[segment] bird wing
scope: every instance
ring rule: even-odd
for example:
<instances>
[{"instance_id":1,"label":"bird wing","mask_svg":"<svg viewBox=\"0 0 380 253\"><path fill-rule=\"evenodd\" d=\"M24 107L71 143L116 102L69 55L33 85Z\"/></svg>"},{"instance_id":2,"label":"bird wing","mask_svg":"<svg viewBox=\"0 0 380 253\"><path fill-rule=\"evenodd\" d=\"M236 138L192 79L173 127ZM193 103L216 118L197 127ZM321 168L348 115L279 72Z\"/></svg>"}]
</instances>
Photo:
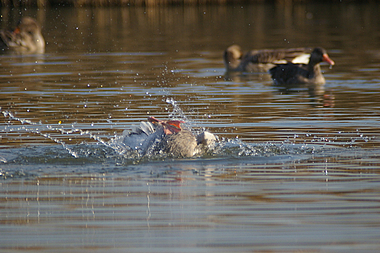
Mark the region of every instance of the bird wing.
<instances>
[{"instance_id":1,"label":"bird wing","mask_svg":"<svg viewBox=\"0 0 380 253\"><path fill-rule=\"evenodd\" d=\"M270 49L258 50L254 50L247 53L244 57L244 61L248 62L257 63L270 63L279 64L283 63L292 62L297 58L297 63L307 63L310 56L310 49L306 48L291 48L289 49L276 49L272 50Z\"/></svg>"},{"instance_id":2,"label":"bird wing","mask_svg":"<svg viewBox=\"0 0 380 253\"><path fill-rule=\"evenodd\" d=\"M285 64L279 64L268 71L271 75L276 84L293 84L298 83L298 78L303 75L303 72L308 72L304 69L306 65L302 64L298 64L289 63Z\"/></svg>"}]
</instances>

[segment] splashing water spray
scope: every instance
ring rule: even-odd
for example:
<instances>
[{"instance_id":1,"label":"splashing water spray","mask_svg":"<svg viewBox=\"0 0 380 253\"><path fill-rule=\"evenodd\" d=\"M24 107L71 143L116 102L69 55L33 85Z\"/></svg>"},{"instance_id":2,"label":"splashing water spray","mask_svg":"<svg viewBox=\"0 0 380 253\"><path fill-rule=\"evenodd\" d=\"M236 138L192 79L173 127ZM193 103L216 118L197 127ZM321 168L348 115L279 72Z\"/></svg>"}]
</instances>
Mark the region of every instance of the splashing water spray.
<instances>
[{"instance_id":1,"label":"splashing water spray","mask_svg":"<svg viewBox=\"0 0 380 253\"><path fill-rule=\"evenodd\" d=\"M44 124L40 121L38 122L34 122L30 120L17 117L12 112L6 111L1 111L5 118L9 118L10 120L19 122L22 126L13 128L9 131L19 130L39 135L56 143L59 144L73 156L73 157L78 158L80 157L80 153L72 149L66 142L59 138L52 136L51 132L55 132L59 133L63 135L67 135L78 134L82 136L88 136L92 139L105 146L112 149L120 155L124 155L127 151L121 140L122 140L122 136L118 136L105 140L94 134L88 130L84 130L77 128L75 128L73 124L71 130L65 130L62 125L58 127L53 125ZM191 124L192 125L190 120L186 117L183 111L177 103L173 98L167 98L165 101L166 103L171 105L172 109L169 115L170 118L176 118L183 119L187 124L190 129Z\"/></svg>"},{"instance_id":2,"label":"splashing water spray","mask_svg":"<svg viewBox=\"0 0 380 253\"><path fill-rule=\"evenodd\" d=\"M28 125L35 126L31 128L24 126L19 129L24 131L32 133L37 134L53 141L59 144L70 153L73 157L78 158L79 154L72 149L63 141L59 139L52 136L48 133L44 133L44 131L52 131L59 132L66 135L77 133L81 135L86 135L104 145L109 147L110 145L99 137L93 134L89 130L84 131L80 129L65 130L61 127L54 127L50 125L45 125L40 122L36 123L29 120L16 117L13 113L6 111L2 111L3 115L11 120L18 121L23 125L27 124Z\"/></svg>"},{"instance_id":3,"label":"splashing water spray","mask_svg":"<svg viewBox=\"0 0 380 253\"><path fill-rule=\"evenodd\" d=\"M193 122L193 121L188 118L180 107L175 99L171 98L166 98L165 102L173 107L172 112L169 113L169 117L175 119L180 119L186 122L187 127L188 125L189 130L191 130L194 123Z\"/></svg>"}]
</instances>

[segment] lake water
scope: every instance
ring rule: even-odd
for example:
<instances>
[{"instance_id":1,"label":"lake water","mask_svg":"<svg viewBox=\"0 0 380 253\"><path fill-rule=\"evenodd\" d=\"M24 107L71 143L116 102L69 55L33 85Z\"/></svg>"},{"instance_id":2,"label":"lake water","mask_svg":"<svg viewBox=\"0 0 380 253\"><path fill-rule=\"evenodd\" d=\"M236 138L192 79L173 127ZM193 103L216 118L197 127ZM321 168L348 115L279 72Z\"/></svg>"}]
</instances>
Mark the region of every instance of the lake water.
<instances>
[{"instance_id":1,"label":"lake water","mask_svg":"<svg viewBox=\"0 0 380 253\"><path fill-rule=\"evenodd\" d=\"M21 14L36 17L42 25L46 43L46 54L38 56L0 55L0 86L0 252L380 252L380 40L379 3L368 3L300 4L289 6L278 4L254 4L250 5L144 8L96 8L92 9L50 8L45 10L25 9ZM333 68L322 64L326 85L318 87L294 87L289 89L273 86L268 74L226 75L222 59L223 50L234 42L246 49L324 46L336 64ZM120 144L120 135L148 117L183 119L193 129L204 128L218 135L220 141L210 153L190 159L176 159L163 156L135 157L128 155ZM19 11L2 9L2 29L19 18Z\"/></svg>"}]
</instances>

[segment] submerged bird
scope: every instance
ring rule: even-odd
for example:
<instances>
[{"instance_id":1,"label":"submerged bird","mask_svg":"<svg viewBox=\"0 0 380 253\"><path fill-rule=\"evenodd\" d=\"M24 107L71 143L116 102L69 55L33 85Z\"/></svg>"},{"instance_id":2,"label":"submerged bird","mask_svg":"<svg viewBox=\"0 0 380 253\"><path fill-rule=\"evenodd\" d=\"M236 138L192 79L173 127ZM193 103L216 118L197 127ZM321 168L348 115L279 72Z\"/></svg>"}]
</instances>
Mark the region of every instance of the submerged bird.
<instances>
[{"instance_id":1,"label":"submerged bird","mask_svg":"<svg viewBox=\"0 0 380 253\"><path fill-rule=\"evenodd\" d=\"M154 117L149 117L147 122L141 122L139 127L127 134L124 138L123 143L133 150L137 150L140 154L145 155L150 150L161 151L175 157L192 157L201 151L202 147L209 147L216 141L216 137L211 133L206 131L201 133L196 136L189 130L185 128L181 128L181 124L186 122L178 120L165 121L159 120Z\"/></svg>"},{"instance_id":2,"label":"submerged bird","mask_svg":"<svg viewBox=\"0 0 380 253\"><path fill-rule=\"evenodd\" d=\"M13 52L19 54L39 54L44 53L45 49L45 41L41 33L41 29L36 20L30 17L23 17L20 21L18 25L14 31L8 31L0 30L0 52Z\"/></svg>"},{"instance_id":3,"label":"submerged bird","mask_svg":"<svg viewBox=\"0 0 380 253\"><path fill-rule=\"evenodd\" d=\"M296 63L307 63L311 49L309 48L300 48L278 49L273 49L253 50L248 52L244 55L239 45L232 45L226 49L224 53L224 62L227 72L231 71L246 72L267 72L271 68L275 66L275 64L291 62Z\"/></svg>"},{"instance_id":4,"label":"submerged bird","mask_svg":"<svg viewBox=\"0 0 380 253\"><path fill-rule=\"evenodd\" d=\"M280 64L276 66L269 70L272 78L275 84L280 85L305 84L310 84L321 85L325 83L325 78L323 77L319 63L323 62L323 61L328 63L331 65L335 65L334 61L330 59L325 49L318 47L312 51L309 62L308 64L296 64L290 63L284 64Z\"/></svg>"}]
</instances>

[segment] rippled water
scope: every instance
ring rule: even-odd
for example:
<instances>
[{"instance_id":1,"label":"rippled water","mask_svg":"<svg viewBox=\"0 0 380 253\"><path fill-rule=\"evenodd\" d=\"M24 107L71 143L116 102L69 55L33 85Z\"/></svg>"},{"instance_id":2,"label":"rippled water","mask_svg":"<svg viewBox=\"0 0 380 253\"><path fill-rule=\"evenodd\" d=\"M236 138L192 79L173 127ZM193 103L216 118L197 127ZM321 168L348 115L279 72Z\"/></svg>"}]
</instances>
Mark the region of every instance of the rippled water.
<instances>
[{"instance_id":1,"label":"rippled water","mask_svg":"<svg viewBox=\"0 0 380 253\"><path fill-rule=\"evenodd\" d=\"M46 54L38 56L1 55L0 84L0 174L0 248L2 252L85 252L89 251L136 252L378 252L380 248L380 178L379 139L380 91L379 6L375 4L298 4L290 8L282 5L266 4L230 6L100 9L70 9L24 10L22 14L36 17L43 26L43 33L47 42ZM323 46L336 63L334 67L322 66L327 83L322 87L274 87L268 74L225 75L222 59L222 51L232 43L240 44L244 49L312 46ZM149 116L184 119L192 129L206 129L218 135L220 141L210 152L190 159L176 159L163 156L133 157L120 146L120 135ZM2 27L18 19L18 11L2 10Z\"/></svg>"}]
</instances>

